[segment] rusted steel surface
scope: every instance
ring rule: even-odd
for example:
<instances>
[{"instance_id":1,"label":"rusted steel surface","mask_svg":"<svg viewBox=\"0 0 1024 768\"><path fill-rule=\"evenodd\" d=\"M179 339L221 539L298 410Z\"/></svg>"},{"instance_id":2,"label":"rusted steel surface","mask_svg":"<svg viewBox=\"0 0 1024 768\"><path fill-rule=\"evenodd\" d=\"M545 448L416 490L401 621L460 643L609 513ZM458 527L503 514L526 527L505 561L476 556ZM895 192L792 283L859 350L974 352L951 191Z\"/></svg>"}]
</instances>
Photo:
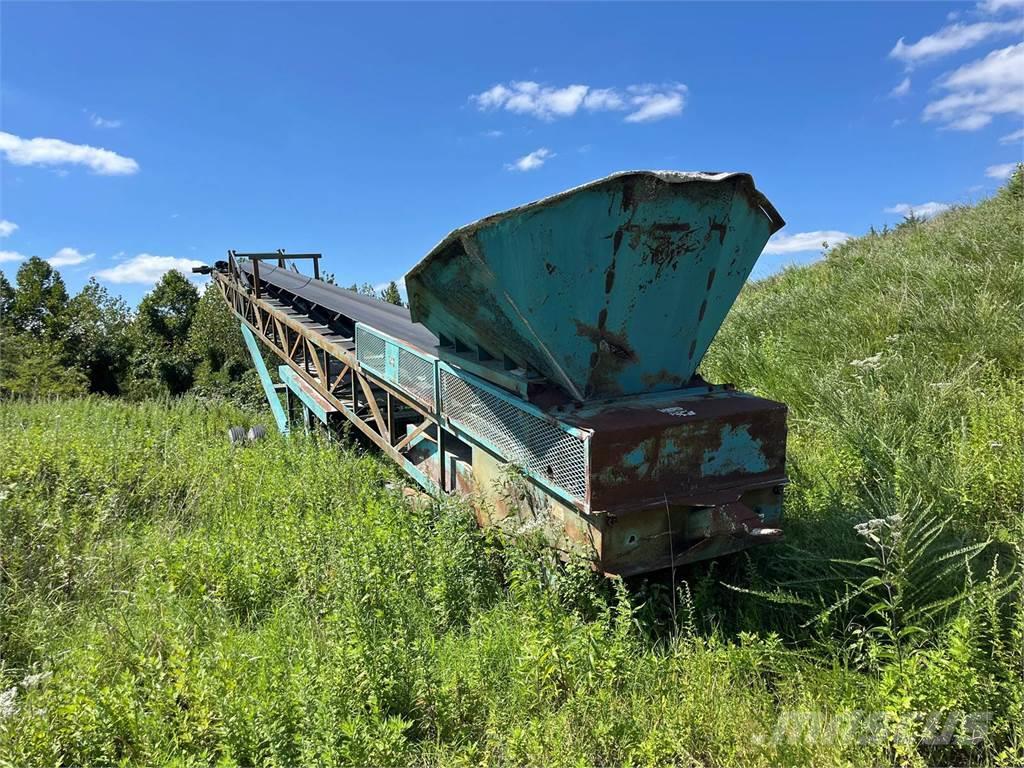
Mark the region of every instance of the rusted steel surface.
<instances>
[{"instance_id":1,"label":"rusted steel surface","mask_svg":"<svg viewBox=\"0 0 1024 768\"><path fill-rule=\"evenodd\" d=\"M755 545L781 540L782 531L766 521L746 500L755 505L763 498L769 498L769 491L759 491L745 500L703 508L664 505L650 508L624 518L609 517L605 521L602 550L598 561L600 569L607 573L628 576L718 557L740 551Z\"/></svg>"},{"instance_id":2,"label":"rusted steel surface","mask_svg":"<svg viewBox=\"0 0 1024 768\"><path fill-rule=\"evenodd\" d=\"M669 503L707 504L726 497L730 491L747 487L785 483L786 406L739 392L719 390L707 393L613 402L598 408L581 409L567 420L592 431L590 461L590 507L612 513Z\"/></svg>"}]
</instances>

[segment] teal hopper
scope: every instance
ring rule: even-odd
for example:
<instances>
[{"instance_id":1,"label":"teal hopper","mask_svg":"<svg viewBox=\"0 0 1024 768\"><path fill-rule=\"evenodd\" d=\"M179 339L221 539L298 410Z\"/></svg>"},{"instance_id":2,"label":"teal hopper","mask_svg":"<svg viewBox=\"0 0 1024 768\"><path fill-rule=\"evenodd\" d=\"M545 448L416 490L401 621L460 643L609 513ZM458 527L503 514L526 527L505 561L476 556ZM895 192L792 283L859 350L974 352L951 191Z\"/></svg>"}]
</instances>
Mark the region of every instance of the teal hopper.
<instances>
[{"instance_id":1,"label":"teal hopper","mask_svg":"<svg viewBox=\"0 0 1024 768\"><path fill-rule=\"evenodd\" d=\"M785 223L746 173L625 172L492 216L453 231L405 276L413 320L429 328L458 356L501 361L505 367L533 372L558 386L577 402L680 388L690 380L769 237Z\"/></svg>"}]
</instances>

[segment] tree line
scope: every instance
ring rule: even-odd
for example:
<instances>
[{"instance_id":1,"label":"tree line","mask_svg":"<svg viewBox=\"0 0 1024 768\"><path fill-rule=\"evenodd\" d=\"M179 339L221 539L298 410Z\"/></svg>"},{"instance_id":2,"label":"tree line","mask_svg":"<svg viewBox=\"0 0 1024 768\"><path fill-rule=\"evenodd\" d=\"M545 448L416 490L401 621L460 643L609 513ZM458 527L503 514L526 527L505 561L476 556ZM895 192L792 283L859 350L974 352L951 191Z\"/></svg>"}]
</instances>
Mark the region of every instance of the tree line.
<instances>
[{"instance_id":1,"label":"tree line","mask_svg":"<svg viewBox=\"0 0 1024 768\"><path fill-rule=\"evenodd\" d=\"M60 273L44 260L33 256L20 265L13 285L0 270L0 396L43 397L93 393L137 399L193 393L205 396L226 397L244 404L262 400L262 394L236 321L212 281L202 292L178 270L165 273L133 312L126 302L91 278L77 294L71 296ZM402 301L395 281L379 294L369 285L351 289L401 306Z\"/></svg>"}]
</instances>

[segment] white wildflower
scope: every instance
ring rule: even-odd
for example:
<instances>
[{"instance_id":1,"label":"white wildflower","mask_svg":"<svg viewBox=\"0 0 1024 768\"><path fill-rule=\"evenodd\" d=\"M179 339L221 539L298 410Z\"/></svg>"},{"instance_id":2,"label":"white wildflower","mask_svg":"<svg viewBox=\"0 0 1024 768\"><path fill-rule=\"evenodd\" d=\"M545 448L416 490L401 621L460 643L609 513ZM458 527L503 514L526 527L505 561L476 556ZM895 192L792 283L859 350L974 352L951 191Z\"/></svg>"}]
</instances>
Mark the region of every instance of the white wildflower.
<instances>
[{"instance_id":1,"label":"white wildflower","mask_svg":"<svg viewBox=\"0 0 1024 768\"><path fill-rule=\"evenodd\" d=\"M851 366L859 368L863 370L875 370L881 367L882 352L876 354L860 360L854 360L850 362Z\"/></svg>"}]
</instances>

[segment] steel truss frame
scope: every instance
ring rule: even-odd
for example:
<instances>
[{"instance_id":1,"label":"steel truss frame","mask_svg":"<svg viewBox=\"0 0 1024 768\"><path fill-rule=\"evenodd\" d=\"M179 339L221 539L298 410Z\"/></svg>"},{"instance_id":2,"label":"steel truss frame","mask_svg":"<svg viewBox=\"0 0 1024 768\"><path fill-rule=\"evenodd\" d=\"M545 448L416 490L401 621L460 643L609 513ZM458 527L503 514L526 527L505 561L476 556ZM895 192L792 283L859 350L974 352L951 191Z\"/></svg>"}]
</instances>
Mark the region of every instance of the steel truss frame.
<instances>
[{"instance_id":1,"label":"steel truss frame","mask_svg":"<svg viewBox=\"0 0 1024 768\"><path fill-rule=\"evenodd\" d=\"M221 273L213 271L212 276L227 303L243 325L343 415L367 438L400 465L426 489L433 492L445 487L445 461L439 461L440 476L436 481L407 459L407 452L419 438L436 443L443 438L443 429L429 429L438 425L438 416L384 382L356 359L354 347L333 341L308 327L297 318L289 315ZM394 426L396 414L411 412L420 418L418 422L408 434L396 435ZM437 445L438 454L443 457L443 445Z\"/></svg>"}]
</instances>

